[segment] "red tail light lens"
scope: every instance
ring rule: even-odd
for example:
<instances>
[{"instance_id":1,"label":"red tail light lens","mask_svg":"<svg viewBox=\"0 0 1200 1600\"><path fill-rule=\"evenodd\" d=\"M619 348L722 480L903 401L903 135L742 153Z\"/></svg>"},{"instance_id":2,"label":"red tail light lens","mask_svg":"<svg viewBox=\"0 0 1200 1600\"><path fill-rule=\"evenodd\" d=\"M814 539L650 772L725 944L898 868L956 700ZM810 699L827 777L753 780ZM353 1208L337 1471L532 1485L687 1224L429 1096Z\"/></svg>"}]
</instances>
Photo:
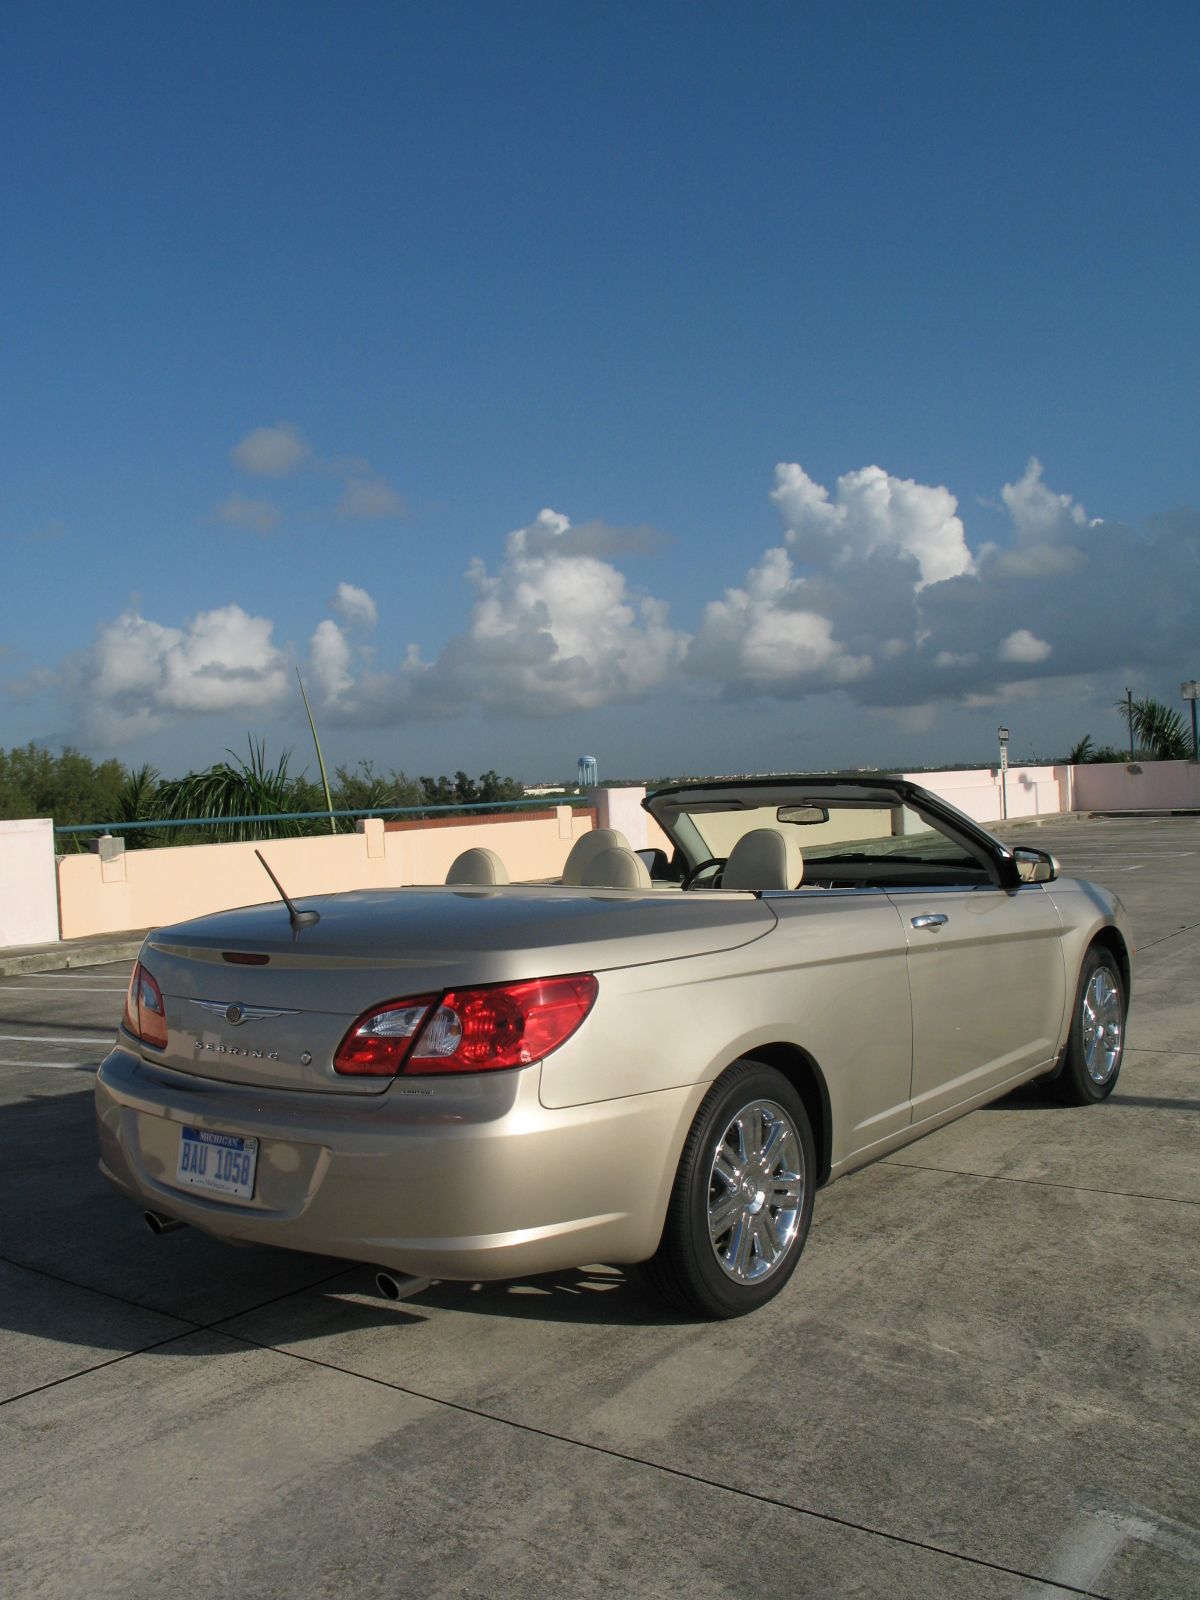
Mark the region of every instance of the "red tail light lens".
<instances>
[{"instance_id":1,"label":"red tail light lens","mask_svg":"<svg viewBox=\"0 0 1200 1600\"><path fill-rule=\"evenodd\" d=\"M343 1073L426 1075L505 1069L536 1063L562 1045L577 1030L591 1008L599 988L595 976L584 974L461 990L393 1002L363 1015L349 1032L335 1056L335 1071Z\"/></svg>"},{"instance_id":2,"label":"red tail light lens","mask_svg":"<svg viewBox=\"0 0 1200 1600\"><path fill-rule=\"evenodd\" d=\"M423 996L389 1003L361 1016L343 1040L335 1056L334 1067L338 1074L392 1076L399 1072L416 1034L437 1002L437 996Z\"/></svg>"},{"instance_id":3,"label":"red tail light lens","mask_svg":"<svg viewBox=\"0 0 1200 1600\"><path fill-rule=\"evenodd\" d=\"M153 977L139 961L135 965L126 996L122 1024L126 1030L144 1042L157 1048L164 1048L168 1041L164 1002L160 989Z\"/></svg>"}]
</instances>

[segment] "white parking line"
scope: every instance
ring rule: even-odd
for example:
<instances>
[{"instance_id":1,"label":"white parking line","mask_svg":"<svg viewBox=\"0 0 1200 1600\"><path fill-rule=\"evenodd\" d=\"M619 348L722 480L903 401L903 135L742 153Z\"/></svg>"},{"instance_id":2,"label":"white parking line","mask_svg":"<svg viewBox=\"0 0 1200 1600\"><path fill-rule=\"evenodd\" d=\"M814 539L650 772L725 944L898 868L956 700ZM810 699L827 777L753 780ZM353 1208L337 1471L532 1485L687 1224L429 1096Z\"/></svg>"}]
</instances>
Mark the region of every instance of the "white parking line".
<instances>
[{"instance_id":1,"label":"white parking line","mask_svg":"<svg viewBox=\"0 0 1200 1600\"><path fill-rule=\"evenodd\" d=\"M120 987L98 987L92 986L11 984L0 980L0 992L21 992L77 994L84 993L125 994L127 990L127 984Z\"/></svg>"},{"instance_id":2,"label":"white parking line","mask_svg":"<svg viewBox=\"0 0 1200 1600\"><path fill-rule=\"evenodd\" d=\"M97 1037L75 1035L68 1037L37 1035L8 1035L0 1034L0 1044L11 1042L78 1045L83 1044L110 1047L114 1041L114 1034Z\"/></svg>"},{"instance_id":3,"label":"white parking line","mask_svg":"<svg viewBox=\"0 0 1200 1600\"><path fill-rule=\"evenodd\" d=\"M0 1059L0 1068L41 1068L53 1070L86 1070L95 1072L99 1066L99 1062L54 1062L25 1059Z\"/></svg>"}]
</instances>

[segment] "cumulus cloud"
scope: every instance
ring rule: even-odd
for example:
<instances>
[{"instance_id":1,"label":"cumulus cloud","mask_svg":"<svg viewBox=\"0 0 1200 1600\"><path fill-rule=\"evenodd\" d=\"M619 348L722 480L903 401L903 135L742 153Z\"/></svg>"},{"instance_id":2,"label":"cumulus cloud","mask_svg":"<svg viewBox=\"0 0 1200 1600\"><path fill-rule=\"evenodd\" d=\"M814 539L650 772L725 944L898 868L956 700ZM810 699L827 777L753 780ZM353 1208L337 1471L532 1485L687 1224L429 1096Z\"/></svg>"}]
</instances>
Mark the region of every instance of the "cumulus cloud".
<instances>
[{"instance_id":1,"label":"cumulus cloud","mask_svg":"<svg viewBox=\"0 0 1200 1600\"><path fill-rule=\"evenodd\" d=\"M724 598L707 604L699 631L688 647L686 662L689 672L723 685L739 685L802 694L816 687L846 684L872 671L870 656L849 654L835 641L833 620L813 607L813 591L805 579L793 577L792 561L784 548L768 549L759 565L749 571L744 586L726 589Z\"/></svg>"},{"instance_id":2,"label":"cumulus cloud","mask_svg":"<svg viewBox=\"0 0 1200 1600\"><path fill-rule=\"evenodd\" d=\"M741 579L701 605L693 634L674 623L664 600L635 588L621 568L620 554L647 551L662 540L653 530L571 520L551 508L507 535L499 563L477 557L468 567L469 615L463 630L444 641L366 643L380 612L374 596L352 582L340 582L309 639L307 669L315 697L333 725L374 725L475 713L540 718L632 704L649 696L785 700L841 693L843 705L900 714L916 729L940 706L985 707L1047 692L1068 692L1118 667L1136 674L1180 670L1195 652L1200 512L1166 513L1141 532L1090 517L1074 499L1049 487L1036 459L999 495L1010 524L1005 535L971 549L952 493L868 467L842 476L831 493L794 462L778 467L773 496L783 524L782 540L761 551ZM76 704L77 726L113 743L196 714L271 712L287 702L289 661L272 642L272 623L231 603L173 626L130 611L98 628L95 643L52 675ZM46 693L49 675L33 673L4 687L10 695ZM377 662L377 652L389 649L402 659Z\"/></svg>"},{"instance_id":3,"label":"cumulus cloud","mask_svg":"<svg viewBox=\"0 0 1200 1600\"><path fill-rule=\"evenodd\" d=\"M430 661L410 644L401 670L390 674L367 671L350 687L338 673L349 657L328 632L332 627L345 647L345 636L335 623L322 624L309 649L315 669L318 650L328 682L335 687L328 706L348 721L383 722L418 716L452 716L473 708L530 717L552 716L637 700L665 684L683 653L687 639L670 627L666 603L631 591L621 571L592 553L597 535L592 524L580 540L567 517L546 508L532 523L507 535L504 560L494 574L480 558L473 561L465 576L476 594L467 631L451 638ZM349 621L343 595L342 618Z\"/></svg>"},{"instance_id":4,"label":"cumulus cloud","mask_svg":"<svg viewBox=\"0 0 1200 1600\"><path fill-rule=\"evenodd\" d=\"M478 560L467 573L476 595L468 632L451 640L425 674L424 686L439 699L525 715L553 715L641 698L665 681L682 652L684 639L670 627L666 603L630 592L623 574L612 564L575 548L569 518L545 508L531 524L508 534L504 562L494 575Z\"/></svg>"},{"instance_id":5,"label":"cumulus cloud","mask_svg":"<svg viewBox=\"0 0 1200 1600\"><path fill-rule=\"evenodd\" d=\"M1036 458L1000 493L1010 524L1008 540L970 549L954 496L946 489L894 478L875 466L843 475L832 494L795 462L778 467L773 497L784 525L786 546L767 550L740 585L707 605L685 661L691 675L727 693L732 689L783 699L841 688L863 706L896 709L951 702L974 706L1026 694L1023 686L1073 682L1121 666L1150 670L1172 664L1194 650L1196 565L1200 562L1200 515L1185 511L1154 522L1144 534L1088 516L1077 500L1050 487Z\"/></svg>"},{"instance_id":6,"label":"cumulus cloud","mask_svg":"<svg viewBox=\"0 0 1200 1600\"><path fill-rule=\"evenodd\" d=\"M377 606L370 594L364 589L344 581L339 583L330 606L347 625L374 628L378 619Z\"/></svg>"},{"instance_id":7,"label":"cumulus cloud","mask_svg":"<svg viewBox=\"0 0 1200 1600\"><path fill-rule=\"evenodd\" d=\"M216 507L215 514L218 520L228 525L263 534L273 532L278 526L282 516L278 507L268 499L249 497L236 491Z\"/></svg>"},{"instance_id":8,"label":"cumulus cloud","mask_svg":"<svg viewBox=\"0 0 1200 1600\"><path fill-rule=\"evenodd\" d=\"M785 523L787 542L803 560L818 568L838 570L853 566L878 551L903 552L915 559L920 572L917 588L974 570L955 498L949 490L891 476L878 466L870 466L838 477L834 498L796 463L780 463L776 469L776 486L772 494Z\"/></svg>"},{"instance_id":9,"label":"cumulus cloud","mask_svg":"<svg viewBox=\"0 0 1200 1600\"><path fill-rule=\"evenodd\" d=\"M1020 543L1040 546L1075 539L1080 529L1098 524L1089 521L1083 507L1075 502L1069 494L1053 492L1044 482L1042 463L1035 457L1031 457L1022 478L1015 483L1005 485L1001 492L1003 501L1010 513L1017 538Z\"/></svg>"},{"instance_id":10,"label":"cumulus cloud","mask_svg":"<svg viewBox=\"0 0 1200 1600\"><path fill-rule=\"evenodd\" d=\"M353 686L350 646L339 626L330 619L324 619L317 627L310 641L309 650L310 673L318 693L325 702L334 702Z\"/></svg>"},{"instance_id":11,"label":"cumulus cloud","mask_svg":"<svg viewBox=\"0 0 1200 1600\"><path fill-rule=\"evenodd\" d=\"M280 422L272 426L255 428L239 441L231 451L232 459L240 469L251 475L278 478L292 473L304 463L311 453L311 448L295 425L287 422Z\"/></svg>"},{"instance_id":12,"label":"cumulus cloud","mask_svg":"<svg viewBox=\"0 0 1200 1600\"><path fill-rule=\"evenodd\" d=\"M364 520L373 521L402 518L408 515L408 508L404 499L385 478L367 473L357 473L349 476L334 510L340 520Z\"/></svg>"},{"instance_id":13,"label":"cumulus cloud","mask_svg":"<svg viewBox=\"0 0 1200 1600\"><path fill-rule=\"evenodd\" d=\"M196 614L183 628L163 625L132 610L98 626L93 645L66 663L60 676L82 726L96 737L120 743L141 734L157 731L178 718L196 714L268 711L277 707L289 688L285 656L271 643L273 624L266 618L249 615L237 604Z\"/></svg>"}]
</instances>

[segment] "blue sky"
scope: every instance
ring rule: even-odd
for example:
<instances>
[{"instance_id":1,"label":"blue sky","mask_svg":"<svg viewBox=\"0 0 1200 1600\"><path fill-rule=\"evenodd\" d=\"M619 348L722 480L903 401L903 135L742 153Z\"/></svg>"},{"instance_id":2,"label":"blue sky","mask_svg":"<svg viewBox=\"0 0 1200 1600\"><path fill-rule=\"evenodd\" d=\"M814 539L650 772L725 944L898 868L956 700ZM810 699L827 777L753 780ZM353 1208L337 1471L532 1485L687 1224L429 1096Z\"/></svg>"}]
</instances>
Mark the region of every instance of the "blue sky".
<instances>
[{"instance_id":1,"label":"blue sky","mask_svg":"<svg viewBox=\"0 0 1200 1600\"><path fill-rule=\"evenodd\" d=\"M1061 755L1081 735L1120 742L1113 701L1125 687L1175 701L1180 679L1200 675L1200 341L1197 318L1200 11L1193 5L559 3L11 5L0 23L0 352L0 536L8 577L0 627L0 745L64 742L175 774L256 736L308 758L294 668L301 668L329 754L417 772L494 767L529 778L567 774L585 750L611 775L991 760L998 722L1012 727L1014 758Z\"/></svg>"}]
</instances>

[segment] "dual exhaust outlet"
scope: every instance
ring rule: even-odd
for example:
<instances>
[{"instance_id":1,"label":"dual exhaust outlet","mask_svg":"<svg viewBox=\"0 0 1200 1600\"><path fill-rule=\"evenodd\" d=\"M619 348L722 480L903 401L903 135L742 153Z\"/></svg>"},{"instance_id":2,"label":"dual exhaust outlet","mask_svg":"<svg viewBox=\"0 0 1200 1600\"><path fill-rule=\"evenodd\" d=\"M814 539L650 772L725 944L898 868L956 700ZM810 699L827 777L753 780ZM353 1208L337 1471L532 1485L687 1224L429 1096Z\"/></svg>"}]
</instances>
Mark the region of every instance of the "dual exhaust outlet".
<instances>
[{"instance_id":1,"label":"dual exhaust outlet","mask_svg":"<svg viewBox=\"0 0 1200 1600\"><path fill-rule=\"evenodd\" d=\"M376 1270L374 1282L377 1291L381 1297L392 1302L398 1302L407 1299L429 1287L433 1280L429 1278L382 1270ZM147 1227L156 1237L184 1228L186 1224L181 1220L147 1208L143 1213L143 1219Z\"/></svg>"}]
</instances>

